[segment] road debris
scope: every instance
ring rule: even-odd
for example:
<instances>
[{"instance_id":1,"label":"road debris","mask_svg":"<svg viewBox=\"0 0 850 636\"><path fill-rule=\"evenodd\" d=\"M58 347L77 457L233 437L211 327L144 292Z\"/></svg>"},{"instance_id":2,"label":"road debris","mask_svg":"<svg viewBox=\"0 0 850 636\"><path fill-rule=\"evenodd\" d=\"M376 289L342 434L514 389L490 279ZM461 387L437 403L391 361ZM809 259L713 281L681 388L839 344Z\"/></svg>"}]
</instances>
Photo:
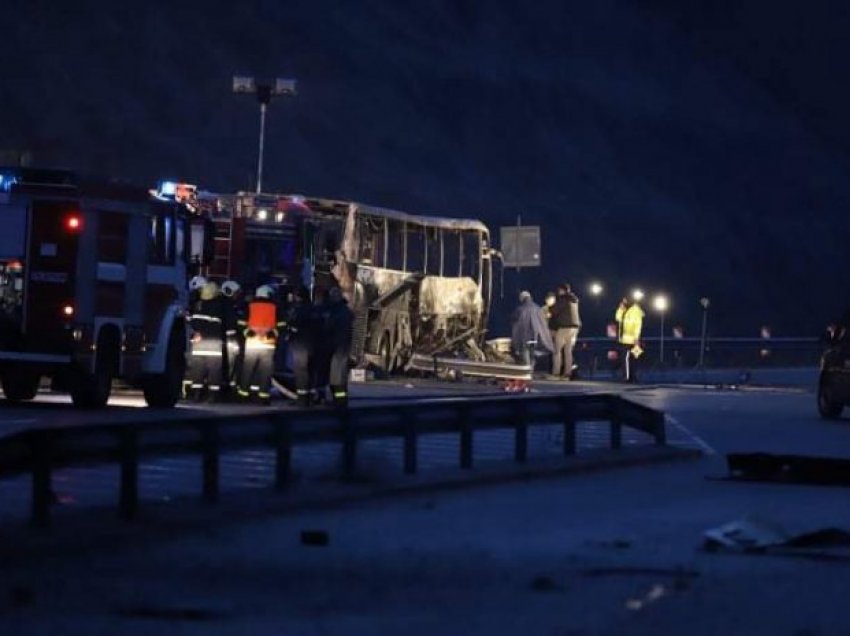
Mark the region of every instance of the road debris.
<instances>
[{"instance_id":1,"label":"road debris","mask_svg":"<svg viewBox=\"0 0 850 636\"><path fill-rule=\"evenodd\" d=\"M827 457L820 457L796 455L781 455L766 453L734 453L726 455L729 472L729 479L735 480L792 483L818 485L835 485L850 486L850 459Z\"/></svg>"},{"instance_id":2,"label":"road debris","mask_svg":"<svg viewBox=\"0 0 850 636\"><path fill-rule=\"evenodd\" d=\"M626 600L625 607L631 611L638 611L661 599L668 594L667 588L662 584L654 584L644 596L637 598L630 598Z\"/></svg>"},{"instance_id":3,"label":"road debris","mask_svg":"<svg viewBox=\"0 0 850 636\"><path fill-rule=\"evenodd\" d=\"M850 561L850 532L838 528L828 527L808 532L793 535L789 533L777 523L767 520L751 517L731 522L704 532L704 547L706 551L726 551L751 554L767 554L821 560L831 560Z\"/></svg>"},{"instance_id":4,"label":"road debris","mask_svg":"<svg viewBox=\"0 0 850 636\"><path fill-rule=\"evenodd\" d=\"M530 587L533 591L540 592L545 592L562 591L564 588L555 581L551 576L545 575L537 575L531 580Z\"/></svg>"},{"instance_id":5,"label":"road debris","mask_svg":"<svg viewBox=\"0 0 850 636\"><path fill-rule=\"evenodd\" d=\"M329 534L323 530L302 530L300 536L301 544L306 546L323 547L329 545Z\"/></svg>"},{"instance_id":6,"label":"road debris","mask_svg":"<svg viewBox=\"0 0 850 636\"><path fill-rule=\"evenodd\" d=\"M636 567L623 566L619 567L601 567L584 569L579 572L584 576L589 577L599 577L623 575L650 576L669 576L677 579L684 578L689 578L691 579L699 577L699 572L679 567L675 568L647 567Z\"/></svg>"}]
</instances>

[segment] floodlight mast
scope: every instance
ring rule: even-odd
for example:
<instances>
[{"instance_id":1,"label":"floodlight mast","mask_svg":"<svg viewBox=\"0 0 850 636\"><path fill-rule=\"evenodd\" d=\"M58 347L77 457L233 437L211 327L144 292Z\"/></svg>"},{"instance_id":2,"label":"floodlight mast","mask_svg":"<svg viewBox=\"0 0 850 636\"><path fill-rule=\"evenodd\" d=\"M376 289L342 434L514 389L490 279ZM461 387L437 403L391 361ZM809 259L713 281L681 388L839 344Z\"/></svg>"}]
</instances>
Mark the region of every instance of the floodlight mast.
<instances>
[{"instance_id":1,"label":"floodlight mast","mask_svg":"<svg viewBox=\"0 0 850 636\"><path fill-rule=\"evenodd\" d=\"M239 76L233 76L233 92L241 94L255 94L260 105L260 123L258 157L257 179L256 192L261 194L262 188L266 110L273 96L296 96L296 79L277 78L274 84L263 82L258 83L253 77Z\"/></svg>"}]
</instances>

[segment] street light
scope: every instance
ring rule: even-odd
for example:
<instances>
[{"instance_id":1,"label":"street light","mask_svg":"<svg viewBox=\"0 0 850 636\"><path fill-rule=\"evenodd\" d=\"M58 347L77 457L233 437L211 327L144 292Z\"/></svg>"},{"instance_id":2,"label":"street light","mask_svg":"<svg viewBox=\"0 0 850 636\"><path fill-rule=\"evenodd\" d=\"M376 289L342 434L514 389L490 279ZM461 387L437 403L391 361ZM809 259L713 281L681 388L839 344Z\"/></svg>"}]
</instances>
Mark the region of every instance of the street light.
<instances>
[{"instance_id":1,"label":"street light","mask_svg":"<svg viewBox=\"0 0 850 636\"><path fill-rule=\"evenodd\" d=\"M644 292L641 289L637 288L632 291L632 297L635 302L639 302L643 300L644 296Z\"/></svg>"},{"instance_id":2,"label":"street light","mask_svg":"<svg viewBox=\"0 0 850 636\"><path fill-rule=\"evenodd\" d=\"M588 291L594 300L594 318L600 314L600 310L599 305L600 297L604 291L603 285L598 281L592 281L588 286ZM595 350L592 357L591 374L591 379L594 375L598 364L598 357ZM603 318L603 328L606 324L606 322Z\"/></svg>"},{"instance_id":3,"label":"street light","mask_svg":"<svg viewBox=\"0 0 850 636\"><path fill-rule=\"evenodd\" d=\"M597 281L589 283L588 290L592 297L598 298L604 290L603 285Z\"/></svg>"},{"instance_id":4,"label":"street light","mask_svg":"<svg viewBox=\"0 0 850 636\"><path fill-rule=\"evenodd\" d=\"M707 323L707 315L710 304L710 298L704 297L699 300L703 310L701 337L699 360L699 367L703 369L704 361L704 355L706 347Z\"/></svg>"},{"instance_id":5,"label":"street light","mask_svg":"<svg viewBox=\"0 0 850 636\"><path fill-rule=\"evenodd\" d=\"M660 364L663 365L664 361L664 325L665 313L669 305L668 299L664 294L659 294L653 300L653 307L659 312L661 317L660 334Z\"/></svg>"},{"instance_id":6,"label":"street light","mask_svg":"<svg viewBox=\"0 0 850 636\"><path fill-rule=\"evenodd\" d=\"M273 84L269 82L257 82L254 77L240 76L234 76L232 88L235 94L255 94L260 105L260 123L257 180L256 193L261 193L262 183L266 110L273 96L296 96L296 79L277 78Z\"/></svg>"}]
</instances>

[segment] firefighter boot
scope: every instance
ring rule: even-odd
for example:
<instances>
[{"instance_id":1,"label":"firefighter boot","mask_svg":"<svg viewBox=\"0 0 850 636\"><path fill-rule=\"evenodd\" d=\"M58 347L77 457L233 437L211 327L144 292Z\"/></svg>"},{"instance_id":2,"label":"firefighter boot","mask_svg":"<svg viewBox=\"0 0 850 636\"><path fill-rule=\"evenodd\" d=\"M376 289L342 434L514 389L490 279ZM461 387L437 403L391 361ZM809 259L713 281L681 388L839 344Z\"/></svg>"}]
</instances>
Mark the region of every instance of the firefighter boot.
<instances>
[{"instance_id":1,"label":"firefighter boot","mask_svg":"<svg viewBox=\"0 0 850 636\"><path fill-rule=\"evenodd\" d=\"M325 387L317 388L312 390L311 394L310 399L312 405L321 405L327 402L327 393Z\"/></svg>"},{"instance_id":2,"label":"firefighter boot","mask_svg":"<svg viewBox=\"0 0 850 636\"><path fill-rule=\"evenodd\" d=\"M311 403L311 395L309 391L300 389L297 392L296 405L300 407L309 407Z\"/></svg>"},{"instance_id":3,"label":"firefighter boot","mask_svg":"<svg viewBox=\"0 0 850 636\"><path fill-rule=\"evenodd\" d=\"M348 406L348 395L347 391L344 387L340 387L336 386L331 388L333 399L332 403L334 408L342 409L346 409Z\"/></svg>"}]
</instances>

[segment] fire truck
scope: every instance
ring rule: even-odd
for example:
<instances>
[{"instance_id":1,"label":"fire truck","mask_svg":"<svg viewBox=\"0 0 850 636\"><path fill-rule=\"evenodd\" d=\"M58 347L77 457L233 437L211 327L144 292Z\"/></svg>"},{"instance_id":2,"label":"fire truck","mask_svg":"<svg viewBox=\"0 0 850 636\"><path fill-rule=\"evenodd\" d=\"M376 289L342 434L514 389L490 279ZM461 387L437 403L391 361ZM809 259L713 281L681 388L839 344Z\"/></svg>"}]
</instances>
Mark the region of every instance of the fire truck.
<instances>
[{"instance_id":1,"label":"fire truck","mask_svg":"<svg viewBox=\"0 0 850 636\"><path fill-rule=\"evenodd\" d=\"M53 389L69 391L75 406L91 408L105 406L116 378L142 388L148 406L171 407L179 400L188 341L187 316L187 278L211 256L210 227L179 202L154 197L145 189L81 176L67 171L0 167L0 214L4 229L0 236L0 380L7 401L16 402L33 399L43 378L50 378Z\"/></svg>"}]
</instances>

